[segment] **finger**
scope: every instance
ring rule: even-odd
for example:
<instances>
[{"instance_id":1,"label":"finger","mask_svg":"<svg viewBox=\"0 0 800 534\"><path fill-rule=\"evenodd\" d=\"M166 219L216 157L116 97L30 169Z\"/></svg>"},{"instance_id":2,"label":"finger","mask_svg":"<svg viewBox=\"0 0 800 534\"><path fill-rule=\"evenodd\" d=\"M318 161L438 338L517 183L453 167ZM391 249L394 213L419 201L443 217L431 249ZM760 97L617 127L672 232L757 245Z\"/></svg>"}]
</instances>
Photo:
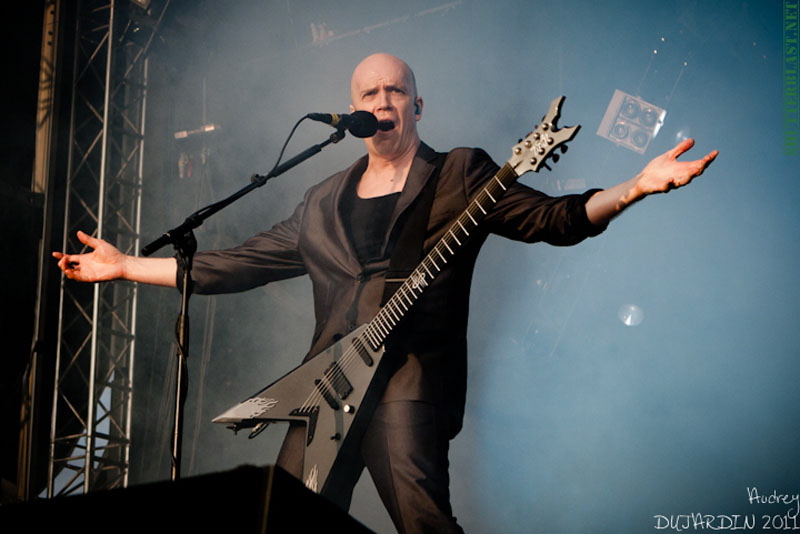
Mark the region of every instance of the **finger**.
<instances>
[{"instance_id":1,"label":"finger","mask_svg":"<svg viewBox=\"0 0 800 534\"><path fill-rule=\"evenodd\" d=\"M712 163L719 153L716 149L708 154L702 159L695 162L697 165L697 169L693 175L698 176L703 173L706 168Z\"/></svg>"},{"instance_id":2,"label":"finger","mask_svg":"<svg viewBox=\"0 0 800 534\"><path fill-rule=\"evenodd\" d=\"M69 268L72 263L70 259L70 256L65 254L61 254L61 256L58 262L58 266L63 270L67 268Z\"/></svg>"},{"instance_id":3,"label":"finger","mask_svg":"<svg viewBox=\"0 0 800 534\"><path fill-rule=\"evenodd\" d=\"M69 263L67 258L66 255L62 255L61 259L59 260L57 266L58 264L59 269L65 272L67 271L69 267Z\"/></svg>"},{"instance_id":4,"label":"finger","mask_svg":"<svg viewBox=\"0 0 800 534\"><path fill-rule=\"evenodd\" d=\"M669 152L669 156L674 159L675 159L690 149L694 144L694 139L688 138L679 143Z\"/></svg>"},{"instance_id":5,"label":"finger","mask_svg":"<svg viewBox=\"0 0 800 534\"><path fill-rule=\"evenodd\" d=\"M78 230L77 232L77 236L80 242L94 249L99 245L100 241L97 239L82 231Z\"/></svg>"}]
</instances>

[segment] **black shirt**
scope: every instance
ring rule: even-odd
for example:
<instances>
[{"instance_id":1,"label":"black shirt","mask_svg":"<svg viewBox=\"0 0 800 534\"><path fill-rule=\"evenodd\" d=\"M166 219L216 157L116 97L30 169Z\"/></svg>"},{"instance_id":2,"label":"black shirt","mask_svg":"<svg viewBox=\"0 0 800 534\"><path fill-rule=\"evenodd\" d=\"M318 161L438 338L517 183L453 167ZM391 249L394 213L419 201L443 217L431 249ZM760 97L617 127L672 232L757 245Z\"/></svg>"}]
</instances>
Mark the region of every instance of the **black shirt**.
<instances>
[{"instance_id":1,"label":"black shirt","mask_svg":"<svg viewBox=\"0 0 800 534\"><path fill-rule=\"evenodd\" d=\"M359 261L363 265L382 259L382 251L384 239L396 204L400 194L399 192L372 198L360 198L353 189L345 202L344 211L344 219Z\"/></svg>"}]
</instances>

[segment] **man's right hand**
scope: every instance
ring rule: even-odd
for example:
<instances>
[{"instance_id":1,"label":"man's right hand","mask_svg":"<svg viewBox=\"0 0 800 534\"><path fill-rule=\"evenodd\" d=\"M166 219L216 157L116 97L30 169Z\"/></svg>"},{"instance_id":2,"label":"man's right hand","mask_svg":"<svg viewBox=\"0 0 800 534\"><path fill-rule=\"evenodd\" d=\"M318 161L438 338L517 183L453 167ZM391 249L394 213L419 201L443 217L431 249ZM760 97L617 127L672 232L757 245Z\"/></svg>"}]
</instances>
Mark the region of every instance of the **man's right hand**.
<instances>
[{"instance_id":1,"label":"man's right hand","mask_svg":"<svg viewBox=\"0 0 800 534\"><path fill-rule=\"evenodd\" d=\"M124 270L125 256L117 248L103 240L95 238L79 230L76 235L81 242L94 250L81 254L68 254L61 252L52 252L53 257L59 260L58 266L68 278L86 282L95 282L113 280L124 277Z\"/></svg>"},{"instance_id":2,"label":"man's right hand","mask_svg":"<svg viewBox=\"0 0 800 534\"><path fill-rule=\"evenodd\" d=\"M94 250L80 254L69 254L62 252L52 252L53 257L58 259L58 266L69 279L85 282L99 282L120 279L165 286L176 287L176 280L177 264L174 258L143 258L126 255L104 240L95 238L79 230L77 236L80 242Z\"/></svg>"}]
</instances>

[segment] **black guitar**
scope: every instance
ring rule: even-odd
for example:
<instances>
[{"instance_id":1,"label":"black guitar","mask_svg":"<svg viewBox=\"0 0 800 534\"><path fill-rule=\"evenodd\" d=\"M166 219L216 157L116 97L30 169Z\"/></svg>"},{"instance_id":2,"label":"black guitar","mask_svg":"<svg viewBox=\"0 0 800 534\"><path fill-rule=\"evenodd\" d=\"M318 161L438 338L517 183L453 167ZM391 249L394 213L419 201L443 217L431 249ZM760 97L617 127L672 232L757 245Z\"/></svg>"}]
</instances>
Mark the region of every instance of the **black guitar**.
<instances>
[{"instance_id":1,"label":"black guitar","mask_svg":"<svg viewBox=\"0 0 800 534\"><path fill-rule=\"evenodd\" d=\"M230 425L232 429L254 428L251 437L272 422L301 422L305 424L306 432L303 479L308 488L323 495L335 495L340 484L340 471L346 463L348 454L357 454L360 440L383 390L380 370L385 340L414 304L431 281L469 238L471 232L517 178L528 171L538 171L548 159L557 160L556 148L566 151L566 143L574 138L580 126L557 129L557 125L564 96L552 101L547 114L533 132L514 146L512 156L475 197L438 242L371 321L363 325L335 344L257 393L217 417L212 421Z\"/></svg>"}]
</instances>

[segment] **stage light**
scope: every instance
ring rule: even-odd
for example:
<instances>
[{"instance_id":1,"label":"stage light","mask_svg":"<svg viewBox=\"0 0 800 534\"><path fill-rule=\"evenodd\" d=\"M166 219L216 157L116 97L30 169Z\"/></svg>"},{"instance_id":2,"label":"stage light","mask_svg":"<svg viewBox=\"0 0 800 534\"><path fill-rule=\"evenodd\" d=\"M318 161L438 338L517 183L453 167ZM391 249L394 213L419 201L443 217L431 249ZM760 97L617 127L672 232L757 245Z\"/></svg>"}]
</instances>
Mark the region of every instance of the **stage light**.
<instances>
[{"instance_id":1,"label":"stage light","mask_svg":"<svg viewBox=\"0 0 800 534\"><path fill-rule=\"evenodd\" d=\"M616 89L598 130L597 134L627 148L643 154L650 142L657 134L664 121L666 110Z\"/></svg>"}]
</instances>

